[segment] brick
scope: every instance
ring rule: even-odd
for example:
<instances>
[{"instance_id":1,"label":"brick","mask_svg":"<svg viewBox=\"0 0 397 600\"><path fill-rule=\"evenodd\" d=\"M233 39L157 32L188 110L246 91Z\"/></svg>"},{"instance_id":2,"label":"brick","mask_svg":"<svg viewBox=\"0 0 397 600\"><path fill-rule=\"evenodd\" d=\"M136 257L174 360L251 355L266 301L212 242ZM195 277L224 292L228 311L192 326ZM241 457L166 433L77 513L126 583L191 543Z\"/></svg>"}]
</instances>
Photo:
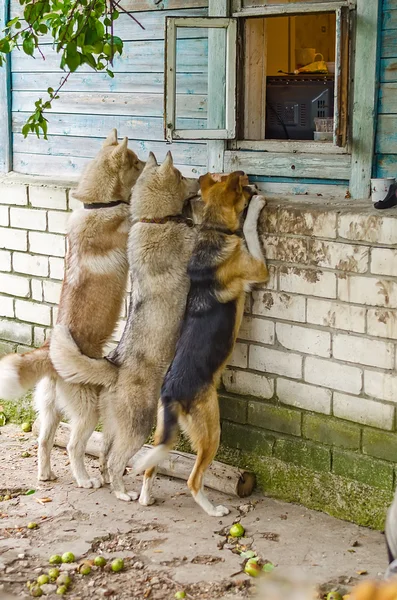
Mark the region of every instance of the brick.
<instances>
[{"instance_id":1,"label":"brick","mask_svg":"<svg viewBox=\"0 0 397 600\"><path fill-rule=\"evenodd\" d=\"M13 344L4 342L0 340L0 358L4 356L5 355L12 353L15 351L15 347Z\"/></svg>"},{"instance_id":2,"label":"brick","mask_svg":"<svg viewBox=\"0 0 397 600\"><path fill-rule=\"evenodd\" d=\"M344 419L366 425L388 430L392 430L394 426L395 407L372 400L334 392L333 407L334 416Z\"/></svg>"},{"instance_id":3,"label":"brick","mask_svg":"<svg viewBox=\"0 0 397 600\"><path fill-rule=\"evenodd\" d=\"M0 227L0 248L11 250L16 250L27 251L27 239L28 239L26 231L17 230L9 228L4 228Z\"/></svg>"},{"instance_id":4,"label":"brick","mask_svg":"<svg viewBox=\"0 0 397 600\"><path fill-rule=\"evenodd\" d=\"M51 308L43 304L39 304L39 303L16 300L15 310L16 316L19 320L35 323L42 325L51 325Z\"/></svg>"},{"instance_id":5,"label":"brick","mask_svg":"<svg viewBox=\"0 0 397 600\"><path fill-rule=\"evenodd\" d=\"M246 424L247 408L247 402L245 399L228 396L224 396L220 395L219 400L221 418L238 423Z\"/></svg>"},{"instance_id":6,"label":"brick","mask_svg":"<svg viewBox=\"0 0 397 600\"><path fill-rule=\"evenodd\" d=\"M336 298L336 275L335 273L312 269L305 269L294 267L282 267L280 270L280 291L330 298Z\"/></svg>"},{"instance_id":7,"label":"brick","mask_svg":"<svg viewBox=\"0 0 397 600\"><path fill-rule=\"evenodd\" d=\"M274 322L263 319L248 316L244 316L239 332L238 337L239 339L259 342L265 344L274 344L275 339L274 326Z\"/></svg>"},{"instance_id":8,"label":"brick","mask_svg":"<svg viewBox=\"0 0 397 600\"><path fill-rule=\"evenodd\" d=\"M28 203L27 186L23 185L19 185L0 183L0 204L19 205L27 205Z\"/></svg>"},{"instance_id":9,"label":"brick","mask_svg":"<svg viewBox=\"0 0 397 600\"><path fill-rule=\"evenodd\" d=\"M305 322L306 300L304 297L270 291L254 291L252 295L253 299L252 313L258 315L274 318L279 318L291 321L300 322Z\"/></svg>"},{"instance_id":10,"label":"brick","mask_svg":"<svg viewBox=\"0 0 397 600\"><path fill-rule=\"evenodd\" d=\"M374 340L363 337L343 334L337 334L333 336L333 355L336 359L387 369L393 368L394 362L394 344L382 341Z\"/></svg>"},{"instance_id":11,"label":"brick","mask_svg":"<svg viewBox=\"0 0 397 600\"><path fill-rule=\"evenodd\" d=\"M249 314L251 313L252 295L247 293L245 297L244 308L244 314Z\"/></svg>"},{"instance_id":12,"label":"brick","mask_svg":"<svg viewBox=\"0 0 397 600\"><path fill-rule=\"evenodd\" d=\"M346 478L355 480L370 486L382 489L391 490L393 486L393 466L356 453L334 449L333 454L333 458L332 471L336 474Z\"/></svg>"},{"instance_id":13,"label":"brick","mask_svg":"<svg viewBox=\"0 0 397 600\"><path fill-rule=\"evenodd\" d=\"M369 255L369 248L365 246L351 245L342 243L316 240L311 240L309 247L309 262L317 266L340 270L359 273L364 273L368 271Z\"/></svg>"},{"instance_id":14,"label":"brick","mask_svg":"<svg viewBox=\"0 0 397 600\"><path fill-rule=\"evenodd\" d=\"M231 357L229 359L228 365L231 366L243 368L247 368L248 364L248 348L247 344L240 343L236 343Z\"/></svg>"},{"instance_id":15,"label":"brick","mask_svg":"<svg viewBox=\"0 0 397 600\"><path fill-rule=\"evenodd\" d=\"M58 319L58 313L59 311L58 306L53 306L52 309L52 323L55 324L57 323Z\"/></svg>"},{"instance_id":16,"label":"brick","mask_svg":"<svg viewBox=\"0 0 397 600\"><path fill-rule=\"evenodd\" d=\"M343 301L365 305L384 307L397 308L397 283L389 280L384 280L373 277L367 277L351 275L348 274L339 278L338 285L338 298Z\"/></svg>"},{"instance_id":17,"label":"brick","mask_svg":"<svg viewBox=\"0 0 397 600\"><path fill-rule=\"evenodd\" d=\"M291 263L297 263L306 264L308 259L307 244L307 239L303 238L297 238L281 236L265 235L263 240L266 251L266 258L269 260L274 260Z\"/></svg>"},{"instance_id":18,"label":"brick","mask_svg":"<svg viewBox=\"0 0 397 600\"><path fill-rule=\"evenodd\" d=\"M303 437L328 445L341 447L349 449L360 449L361 431L359 426L347 423L330 417L308 414L303 414L303 423L302 425Z\"/></svg>"},{"instance_id":19,"label":"brick","mask_svg":"<svg viewBox=\"0 0 397 600\"><path fill-rule=\"evenodd\" d=\"M15 272L39 276L47 277L49 271L48 262L48 258L43 256L34 255L23 253L14 252L13 257L13 268Z\"/></svg>"},{"instance_id":20,"label":"brick","mask_svg":"<svg viewBox=\"0 0 397 600\"><path fill-rule=\"evenodd\" d=\"M255 401L249 401L248 406L248 423L268 430L299 436L301 435L301 412L282 407L271 405Z\"/></svg>"},{"instance_id":21,"label":"brick","mask_svg":"<svg viewBox=\"0 0 397 600\"><path fill-rule=\"evenodd\" d=\"M47 233L29 232L29 247L31 252L45 255L63 257L65 256L65 239L63 236L54 234Z\"/></svg>"},{"instance_id":22,"label":"brick","mask_svg":"<svg viewBox=\"0 0 397 600\"><path fill-rule=\"evenodd\" d=\"M267 373L273 373L299 379L302 377L302 364L303 360L300 355L262 347L253 344L250 346L249 365L250 369Z\"/></svg>"},{"instance_id":23,"label":"brick","mask_svg":"<svg viewBox=\"0 0 397 600\"><path fill-rule=\"evenodd\" d=\"M4 272L8 272L11 271L11 255L10 251L0 250L0 271Z\"/></svg>"},{"instance_id":24,"label":"brick","mask_svg":"<svg viewBox=\"0 0 397 600\"><path fill-rule=\"evenodd\" d=\"M264 236L270 233L277 233L278 213L278 207L269 205L267 205L266 210L262 211L260 217L259 226L259 230L260 234Z\"/></svg>"},{"instance_id":25,"label":"brick","mask_svg":"<svg viewBox=\"0 0 397 600\"><path fill-rule=\"evenodd\" d=\"M68 229L68 224L70 216L70 213L58 211L48 211L48 230L53 233L57 233L66 234Z\"/></svg>"},{"instance_id":26,"label":"brick","mask_svg":"<svg viewBox=\"0 0 397 600\"><path fill-rule=\"evenodd\" d=\"M366 370L364 373L364 389L366 394L375 398L388 401L397 402L397 375L383 372L379 372Z\"/></svg>"},{"instance_id":27,"label":"brick","mask_svg":"<svg viewBox=\"0 0 397 600\"><path fill-rule=\"evenodd\" d=\"M329 238L336 239L336 230L337 216L335 212L314 210L307 206L303 208L291 208L281 209L278 218L278 229L279 233L287 233L291 234Z\"/></svg>"},{"instance_id":28,"label":"brick","mask_svg":"<svg viewBox=\"0 0 397 600\"><path fill-rule=\"evenodd\" d=\"M369 309L367 312L367 330L368 334L379 337L383 337L391 339L397 339L397 311L384 309L378 308L380 309Z\"/></svg>"},{"instance_id":29,"label":"brick","mask_svg":"<svg viewBox=\"0 0 397 600\"><path fill-rule=\"evenodd\" d=\"M261 398L268 399L272 398L274 394L274 380L266 377L266 376L248 372L246 371L239 371L228 369L223 373L222 380L227 392L243 395L248 395Z\"/></svg>"},{"instance_id":30,"label":"brick","mask_svg":"<svg viewBox=\"0 0 397 600\"><path fill-rule=\"evenodd\" d=\"M15 296L25 297L29 297L30 293L29 279L10 274L0 273L0 292Z\"/></svg>"},{"instance_id":31,"label":"brick","mask_svg":"<svg viewBox=\"0 0 397 600\"><path fill-rule=\"evenodd\" d=\"M63 188L29 185L29 200L31 205L35 207L48 208L62 210L67 210L67 199L66 190Z\"/></svg>"},{"instance_id":32,"label":"brick","mask_svg":"<svg viewBox=\"0 0 397 600\"><path fill-rule=\"evenodd\" d=\"M69 211L73 211L82 208L82 203L81 201L74 198L73 193L74 189L70 189L68 193L68 207Z\"/></svg>"},{"instance_id":33,"label":"brick","mask_svg":"<svg viewBox=\"0 0 397 600\"><path fill-rule=\"evenodd\" d=\"M46 331L44 328L40 327L34 327L33 330L33 343L35 347L39 347L43 345L46 339Z\"/></svg>"},{"instance_id":34,"label":"brick","mask_svg":"<svg viewBox=\"0 0 397 600\"><path fill-rule=\"evenodd\" d=\"M54 304L59 304L60 295L61 293L62 285L63 284L49 281L43 281L43 285L44 301Z\"/></svg>"},{"instance_id":35,"label":"brick","mask_svg":"<svg viewBox=\"0 0 397 600\"><path fill-rule=\"evenodd\" d=\"M278 378L276 384L277 396L280 402L299 408L325 414L331 414L331 403L332 391L323 388L285 379Z\"/></svg>"},{"instance_id":36,"label":"brick","mask_svg":"<svg viewBox=\"0 0 397 600\"><path fill-rule=\"evenodd\" d=\"M274 437L260 430L228 422L223 422L221 438L222 443L230 447L249 452L254 452L262 456L271 456L274 443Z\"/></svg>"},{"instance_id":37,"label":"brick","mask_svg":"<svg viewBox=\"0 0 397 600\"><path fill-rule=\"evenodd\" d=\"M307 357L305 362L304 373L304 378L306 382L311 383L332 389L348 392L355 394L360 394L362 387L362 370L356 367L344 365L327 360L320 359L313 357Z\"/></svg>"},{"instance_id":38,"label":"brick","mask_svg":"<svg viewBox=\"0 0 397 600\"><path fill-rule=\"evenodd\" d=\"M31 282L32 295L32 299L38 301L42 302L43 300L43 282L40 280L32 279Z\"/></svg>"},{"instance_id":39,"label":"brick","mask_svg":"<svg viewBox=\"0 0 397 600\"><path fill-rule=\"evenodd\" d=\"M397 249L379 248L372 248L371 257L371 273L382 275L397 276Z\"/></svg>"},{"instance_id":40,"label":"brick","mask_svg":"<svg viewBox=\"0 0 397 600\"><path fill-rule=\"evenodd\" d=\"M364 429L362 442L363 452L366 454L379 458L395 463L397 454L397 433L387 433L383 431L368 429Z\"/></svg>"},{"instance_id":41,"label":"brick","mask_svg":"<svg viewBox=\"0 0 397 600\"><path fill-rule=\"evenodd\" d=\"M284 462L289 463L296 464L315 471L330 471L331 467L331 453L329 449L310 443L299 440L281 439L277 439L275 445L273 455Z\"/></svg>"},{"instance_id":42,"label":"brick","mask_svg":"<svg viewBox=\"0 0 397 600\"><path fill-rule=\"evenodd\" d=\"M0 295L0 315L1 317L5 317L14 318L14 301L12 297L4 296Z\"/></svg>"},{"instance_id":43,"label":"brick","mask_svg":"<svg viewBox=\"0 0 397 600\"><path fill-rule=\"evenodd\" d=\"M0 206L0 226L4 226L7 227L9 224L9 208L6 206Z\"/></svg>"},{"instance_id":44,"label":"brick","mask_svg":"<svg viewBox=\"0 0 397 600\"><path fill-rule=\"evenodd\" d=\"M31 345L32 341L32 326L30 325L2 319L0 319L0 339L12 342L22 343L24 344Z\"/></svg>"},{"instance_id":45,"label":"brick","mask_svg":"<svg viewBox=\"0 0 397 600\"><path fill-rule=\"evenodd\" d=\"M339 237L354 241L374 242L377 243L390 245L397 244L397 222L395 218L383 217L372 214L365 215L357 213L346 213L339 216L338 225Z\"/></svg>"},{"instance_id":46,"label":"brick","mask_svg":"<svg viewBox=\"0 0 397 600\"><path fill-rule=\"evenodd\" d=\"M319 356L327 357L331 356L331 337L330 333L310 328L282 323L277 323L276 326L277 341L283 346L288 349L304 353L312 354Z\"/></svg>"},{"instance_id":47,"label":"brick","mask_svg":"<svg viewBox=\"0 0 397 600\"><path fill-rule=\"evenodd\" d=\"M49 261L50 277L52 279L63 280L64 276L64 260L60 258L49 257Z\"/></svg>"},{"instance_id":48,"label":"brick","mask_svg":"<svg viewBox=\"0 0 397 600\"><path fill-rule=\"evenodd\" d=\"M307 298L307 322L333 328L346 330L361 333L365 333L365 308L354 306L353 305L311 298Z\"/></svg>"},{"instance_id":49,"label":"brick","mask_svg":"<svg viewBox=\"0 0 397 600\"><path fill-rule=\"evenodd\" d=\"M25 229L30 230L35 230L46 231L46 211L42 210L33 210L29 208L15 208L11 207L10 212L10 222L12 227Z\"/></svg>"}]
</instances>

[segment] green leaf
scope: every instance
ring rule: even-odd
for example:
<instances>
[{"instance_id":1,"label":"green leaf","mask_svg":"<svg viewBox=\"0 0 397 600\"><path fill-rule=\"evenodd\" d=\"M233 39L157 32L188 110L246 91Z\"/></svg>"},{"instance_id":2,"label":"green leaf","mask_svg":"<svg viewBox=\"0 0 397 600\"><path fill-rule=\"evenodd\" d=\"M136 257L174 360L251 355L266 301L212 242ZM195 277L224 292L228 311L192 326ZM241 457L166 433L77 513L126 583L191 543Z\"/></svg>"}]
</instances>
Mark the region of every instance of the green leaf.
<instances>
[{"instance_id":1,"label":"green leaf","mask_svg":"<svg viewBox=\"0 0 397 600\"><path fill-rule=\"evenodd\" d=\"M115 10L114 10L112 14L112 19L113 21L118 19L119 15L119 12Z\"/></svg>"},{"instance_id":2,"label":"green leaf","mask_svg":"<svg viewBox=\"0 0 397 600\"><path fill-rule=\"evenodd\" d=\"M25 124L22 128L22 133L25 139L30 131L30 126L29 124Z\"/></svg>"},{"instance_id":3,"label":"green leaf","mask_svg":"<svg viewBox=\"0 0 397 600\"><path fill-rule=\"evenodd\" d=\"M47 25L43 24L40 24L38 28L38 31L43 34L47 34L48 30L48 29Z\"/></svg>"},{"instance_id":4,"label":"green leaf","mask_svg":"<svg viewBox=\"0 0 397 600\"><path fill-rule=\"evenodd\" d=\"M0 40L0 52L4 53L6 54L10 52L11 48L10 49L10 44L8 40L4 38L5 39Z\"/></svg>"},{"instance_id":5,"label":"green leaf","mask_svg":"<svg viewBox=\"0 0 397 600\"><path fill-rule=\"evenodd\" d=\"M26 54L32 56L33 56L35 45L32 37L27 37L29 38L24 39L23 44L23 49L25 53Z\"/></svg>"},{"instance_id":6,"label":"green leaf","mask_svg":"<svg viewBox=\"0 0 397 600\"><path fill-rule=\"evenodd\" d=\"M52 94L54 93L54 89L51 87L50 86L47 90L48 94Z\"/></svg>"},{"instance_id":7,"label":"green leaf","mask_svg":"<svg viewBox=\"0 0 397 600\"><path fill-rule=\"evenodd\" d=\"M262 569L263 571L268 573L273 571L275 567L271 562L269 562L264 564Z\"/></svg>"},{"instance_id":8,"label":"green leaf","mask_svg":"<svg viewBox=\"0 0 397 600\"><path fill-rule=\"evenodd\" d=\"M9 28L16 24L19 20L19 17L16 17L14 18L9 21L8 22L6 26Z\"/></svg>"},{"instance_id":9,"label":"green leaf","mask_svg":"<svg viewBox=\"0 0 397 600\"><path fill-rule=\"evenodd\" d=\"M30 495L34 494L36 490L32 489L28 490L25 494L26 495Z\"/></svg>"},{"instance_id":10,"label":"green leaf","mask_svg":"<svg viewBox=\"0 0 397 600\"><path fill-rule=\"evenodd\" d=\"M246 559L251 559L256 557L256 553L255 552L251 550L248 550L240 553L241 558Z\"/></svg>"},{"instance_id":11,"label":"green leaf","mask_svg":"<svg viewBox=\"0 0 397 600\"><path fill-rule=\"evenodd\" d=\"M111 78L114 78L114 74L111 70L107 69L106 70L107 75Z\"/></svg>"},{"instance_id":12,"label":"green leaf","mask_svg":"<svg viewBox=\"0 0 397 600\"><path fill-rule=\"evenodd\" d=\"M80 66L81 62L81 55L78 53L72 55L68 54L66 56L66 64L70 70L72 72L73 72Z\"/></svg>"}]
</instances>

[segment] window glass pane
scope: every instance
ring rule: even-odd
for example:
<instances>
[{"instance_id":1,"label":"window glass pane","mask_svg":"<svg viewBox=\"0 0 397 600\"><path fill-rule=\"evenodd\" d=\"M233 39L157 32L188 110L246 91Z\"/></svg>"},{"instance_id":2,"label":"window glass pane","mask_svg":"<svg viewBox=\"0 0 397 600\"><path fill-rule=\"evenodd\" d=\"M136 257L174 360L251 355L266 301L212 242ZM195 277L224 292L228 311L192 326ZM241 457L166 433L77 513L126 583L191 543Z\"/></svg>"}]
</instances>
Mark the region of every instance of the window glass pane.
<instances>
[{"instance_id":1,"label":"window glass pane","mask_svg":"<svg viewBox=\"0 0 397 600\"><path fill-rule=\"evenodd\" d=\"M177 27L176 66L176 129L192 130L203 129L226 129L226 41L227 33L225 28L208 29L204 28ZM216 65L216 69L208 69L209 64Z\"/></svg>"}]
</instances>

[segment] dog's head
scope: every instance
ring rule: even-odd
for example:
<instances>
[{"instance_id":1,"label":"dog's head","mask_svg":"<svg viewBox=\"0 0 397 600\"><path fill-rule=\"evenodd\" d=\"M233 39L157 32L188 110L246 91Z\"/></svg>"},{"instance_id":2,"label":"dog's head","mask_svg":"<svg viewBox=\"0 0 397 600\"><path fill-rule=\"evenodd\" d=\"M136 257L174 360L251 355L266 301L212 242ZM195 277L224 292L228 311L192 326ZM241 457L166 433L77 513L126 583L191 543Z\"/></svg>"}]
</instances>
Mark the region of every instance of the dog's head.
<instances>
[{"instance_id":1,"label":"dog's head","mask_svg":"<svg viewBox=\"0 0 397 600\"><path fill-rule=\"evenodd\" d=\"M133 218L160 218L169 215L176 215L181 213L185 202L196 195L199 190L199 183L198 179L184 177L180 171L174 166L171 152L168 152L163 163L159 165L154 154L150 153L144 169L140 178L134 189L133 195L134 199L132 210L132 214Z\"/></svg>"},{"instance_id":2,"label":"dog's head","mask_svg":"<svg viewBox=\"0 0 397 600\"><path fill-rule=\"evenodd\" d=\"M239 218L246 207L252 195L250 189L244 185L246 176L242 171L236 171L226 176L222 176L217 182L209 173L199 178L202 199L204 203L204 215L210 215L213 219L217 214L217 221L221 220L225 226L234 229L239 222Z\"/></svg>"},{"instance_id":3,"label":"dog's head","mask_svg":"<svg viewBox=\"0 0 397 600\"><path fill-rule=\"evenodd\" d=\"M101 149L93 160L86 166L77 188L72 194L75 198L85 203L110 202L117 200L129 201L132 189L141 173L145 165L128 146L128 137L119 143L117 139L117 130L113 129L103 144Z\"/></svg>"}]
</instances>

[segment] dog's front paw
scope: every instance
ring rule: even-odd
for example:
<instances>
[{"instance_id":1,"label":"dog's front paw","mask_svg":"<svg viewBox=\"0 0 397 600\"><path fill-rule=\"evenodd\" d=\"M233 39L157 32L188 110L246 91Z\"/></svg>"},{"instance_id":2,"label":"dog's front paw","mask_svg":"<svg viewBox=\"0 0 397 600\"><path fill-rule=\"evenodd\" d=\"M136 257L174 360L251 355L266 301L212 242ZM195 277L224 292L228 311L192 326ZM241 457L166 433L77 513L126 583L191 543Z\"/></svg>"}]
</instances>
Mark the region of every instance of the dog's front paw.
<instances>
[{"instance_id":1,"label":"dog's front paw","mask_svg":"<svg viewBox=\"0 0 397 600\"><path fill-rule=\"evenodd\" d=\"M253 210L257 210L260 212L267 203L266 198L262 195L254 195L250 203L250 208L253 207Z\"/></svg>"},{"instance_id":2,"label":"dog's front paw","mask_svg":"<svg viewBox=\"0 0 397 600\"><path fill-rule=\"evenodd\" d=\"M42 471L42 472L38 474L38 480L41 481L53 481L57 479L57 477L55 473L50 469L49 471Z\"/></svg>"},{"instance_id":3,"label":"dog's front paw","mask_svg":"<svg viewBox=\"0 0 397 600\"><path fill-rule=\"evenodd\" d=\"M230 512L230 510L226 507L222 505L217 505L219 506L216 506L210 516L221 517L228 515Z\"/></svg>"},{"instance_id":4,"label":"dog's front paw","mask_svg":"<svg viewBox=\"0 0 397 600\"><path fill-rule=\"evenodd\" d=\"M102 479L91 477L92 478L85 479L81 479L77 480L77 486L83 488L88 489L93 488L97 489L101 487L103 484Z\"/></svg>"},{"instance_id":5,"label":"dog's front paw","mask_svg":"<svg viewBox=\"0 0 397 600\"><path fill-rule=\"evenodd\" d=\"M139 504L141 504L143 506L150 506L156 503L155 497L150 494L142 494L142 492L139 498Z\"/></svg>"}]
</instances>

